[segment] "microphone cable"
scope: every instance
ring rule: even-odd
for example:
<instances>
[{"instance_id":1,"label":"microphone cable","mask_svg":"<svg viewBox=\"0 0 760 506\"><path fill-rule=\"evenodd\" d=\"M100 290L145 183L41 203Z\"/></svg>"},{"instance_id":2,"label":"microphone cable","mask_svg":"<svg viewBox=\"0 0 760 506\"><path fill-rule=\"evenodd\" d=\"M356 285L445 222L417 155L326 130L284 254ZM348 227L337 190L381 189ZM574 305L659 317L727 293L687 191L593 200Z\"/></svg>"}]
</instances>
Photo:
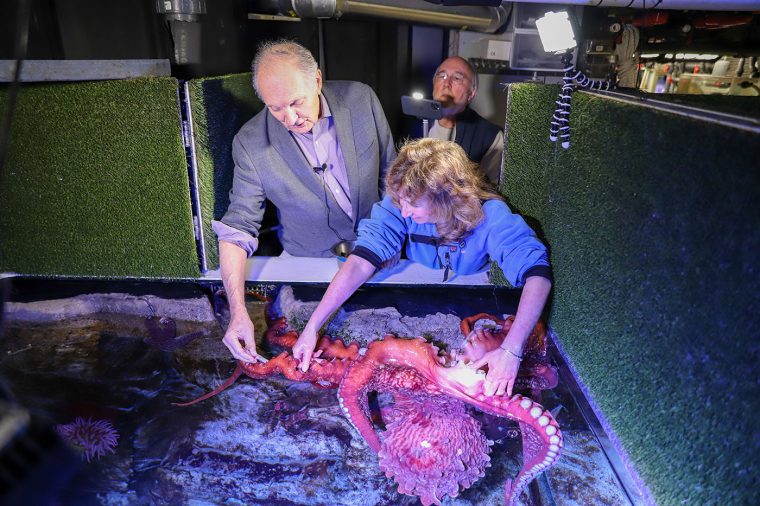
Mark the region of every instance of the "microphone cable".
<instances>
[{"instance_id":1,"label":"microphone cable","mask_svg":"<svg viewBox=\"0 0 760 506\"><path fill-rule=\"evenodd\" d=\"M322 182L324 200L327 216L327 224L330 229L340 241L344 242L354 240L352 239L345 239L332 225L330 219L331 209L329 204L327 188L325 180L325 172L327 168L327 164L322 162L322 165L313 167L312 168L316 175L319 176Z\"/></svg>"}]
</instances>

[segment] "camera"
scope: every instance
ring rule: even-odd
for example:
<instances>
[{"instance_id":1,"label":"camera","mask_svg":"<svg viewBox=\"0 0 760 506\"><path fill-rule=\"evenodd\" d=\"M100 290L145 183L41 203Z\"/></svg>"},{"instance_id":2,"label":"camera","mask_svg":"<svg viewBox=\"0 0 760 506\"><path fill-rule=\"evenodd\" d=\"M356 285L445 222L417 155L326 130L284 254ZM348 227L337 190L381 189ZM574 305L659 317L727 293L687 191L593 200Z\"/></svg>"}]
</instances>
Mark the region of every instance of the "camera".
<instances>
[{"instance_id":1,"label":"camera","mask_svg":"<svg viewBox=\"0 0 760 506\"><path fill-rule=\"evenodd\" d=\"M409 96L402 96L401 99L403 113L407 115L414 116L420 119L426 119L433 120L440 119L443 115L442 107L440 102L435 100L416 98Z\"/></svg>"}]
</instances>

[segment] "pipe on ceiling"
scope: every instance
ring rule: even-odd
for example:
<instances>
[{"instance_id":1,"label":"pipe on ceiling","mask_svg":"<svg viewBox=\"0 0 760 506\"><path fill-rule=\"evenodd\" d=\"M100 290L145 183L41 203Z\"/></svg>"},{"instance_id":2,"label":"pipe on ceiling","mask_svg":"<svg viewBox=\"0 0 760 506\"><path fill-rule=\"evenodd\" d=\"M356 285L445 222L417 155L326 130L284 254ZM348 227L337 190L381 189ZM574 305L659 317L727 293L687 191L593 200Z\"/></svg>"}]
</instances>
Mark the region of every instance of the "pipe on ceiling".
<instances>
[{"instance_id":1,"label":"pipe on ceiling","mask_svg":"<svg viewBox=\"0 0 760 506\"><path fill-rule=\"evenodd\" d=\"M506 22L512 6L508 3L500 7L468 6L445 7L420 0L271 0L260 3L257 10L284 16L317 19L368 17L435 25L449 28L489 33L497 32Z\"/></svg>"}]
</instances>

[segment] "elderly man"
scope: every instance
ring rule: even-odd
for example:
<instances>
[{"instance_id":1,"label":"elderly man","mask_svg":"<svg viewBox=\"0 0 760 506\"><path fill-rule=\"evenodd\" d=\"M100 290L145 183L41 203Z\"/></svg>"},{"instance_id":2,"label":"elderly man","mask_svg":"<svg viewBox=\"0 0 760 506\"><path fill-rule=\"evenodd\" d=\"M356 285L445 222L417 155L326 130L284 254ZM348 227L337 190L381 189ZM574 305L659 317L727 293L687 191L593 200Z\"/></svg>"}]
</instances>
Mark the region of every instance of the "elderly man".
<instances>
[{"instance_id":1,"label":"elderly man","mask_svg":"<svg viewBox=\"0 0 760 506\"><path fill-rule=\"evenodd\" d=\"M433 76L433 98L442 103L443 117L435 122L429 132L429 137L445 140L452 140L461 145L471 160L480 164L481 170L492 183L498 184L501 169L504 137L500 128L483 118L469 107L470 102L476 97L478 85L477 75L467 60L458 56L445 59L439 66Z\"/></svg>"},{"instance_id":2,"label":"elderly man","mask_svg":"<svg viewBox=\"0 0 760 506\"><path fill-rule=\"evenodd\" d=\"M236 359L251 362L262 359L256 352L252 323L245 307L244 292L246 261L258 247L258 234L267 197L277 208L280 224L279 237L286 253L295 256L328 257L335 242L356 239L355 228L361 219L369 216L372 205L380 199L380 183L386 169L396 156L392 136L381 106L374 92L364 84L346 81L324 82L313 56L302 45L289 41L272 41L261 44L252 64L254 89L266 107L240 129L233 141L232 154L235 165L229 208L221 220L212 223L219 240L221 272L230 307L231 319L223 341Z\"/></svg>"}]
</instances>

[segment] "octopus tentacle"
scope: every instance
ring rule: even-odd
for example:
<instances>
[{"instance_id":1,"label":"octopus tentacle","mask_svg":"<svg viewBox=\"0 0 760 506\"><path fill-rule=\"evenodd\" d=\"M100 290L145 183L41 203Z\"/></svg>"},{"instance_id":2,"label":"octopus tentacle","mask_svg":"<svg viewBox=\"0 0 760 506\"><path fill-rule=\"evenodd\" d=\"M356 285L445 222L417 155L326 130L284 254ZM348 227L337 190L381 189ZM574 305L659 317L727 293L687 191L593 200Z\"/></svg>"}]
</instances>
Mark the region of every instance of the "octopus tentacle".
<instances>
[{"instance_id":1,"label":"octopus tentacle","mask_svg":"<svg viewBox=\"0 0 760 506\"><path fill-rule=\"evenodd\" d=\"M505 485L505 503L510 506L516 501L525 486L539 474L554 464L559 457L563 443L562 435L558 425L549 411L545 410L541 405L528 398L517 394L510 398L502 397L487 397L483 395L477 396L477 402L469 402L485 411L495 415L509 418L518 422L521 429L523 444L523 465L514 480L508 480Z\"/></svg>"},{"instance_id":2,"label":"octopus tentacle","mask_svg":"<svg viewBox=\"0 0 760 506\"><path fill-rule=\"evenodd\" d=\"M318 341L314 351L322 351L321 358L328 358L345 359L354 360L359 354L359 347L357 343L351 343L347 346L341 338L332 339L329 335L323 335ZM287 348L292 348L296 343L298 339L298 333L294 330L286 331L287 327L287 323L284 316L273 321L272 325L265 334L265 338L268 343Z\"/></svg>"},{"instance_id":3,"label":"octopus tentacle","mask_svg":"<svg viewBox=\"0 0 760 506\"><path fill-rule=\"evenodd\" d=\"M467 337L472 331L475 323L476 322L482 319L488 319L494 321L498 326L503 326L504 320L499 319L495 316L488 313L478 313L478 314L462 319L460 325L460 329L463 335L463 336ZM506 335L506 331L502 334Z\"/></svg>"},{"instance_id":4,"label":"octopus tentacle","mask_svg":"<svg viewBox=\"0 0 760 506\"><path fill-rule=\"evenodd\" d=\"M479 313L461 320L460 327L463 336L467 337L473 329L476 322L480 320L492 320L501 330L491 333L502 339L506 337L515 319L515 315L510 315L504 320L487 313ZM538 320L525 345L524 354L527 356L546 357L547 353L547 332L546 325L542 320Z\"/></svg>"},{"instance_id":5,"label":"octopus tentacle","mask_svg":"<svg viewBox=\"0 0 760 506\"><path fill-rule=\"evenodd\" d=\"M295 331L287 331L288 324L285 317L281 317L271 321L263 338L269 343L284 347L291 348L297 340L298 336Z\"/></svg>"},{"instance_id":6,"label":"octopus tentacle","mask_svg":"<svg viewBox=\"0 0 760 506\"><path fill-rule=\"evenodd\" d=\"M192 405L217 395L230 386L244 373L248 376L255 379L261 379L278 374L281 374L290 380L302 382L309 382L320 388L337 388L341 381L347 367L350 362L350 358L335 358L328 360L315 359L307 372L303 372L298 366L298 361L285 351L281 354L265 363L247 363L239 361L233 374L214 390L185 403L172 403L177 406L184 407ZM350 357L353 352L352 347L347 348L341 344L339 353ZM358 346L356 346L356 353L358 356Z\"/></svg>"},{"instance_id":7,"label":"octopus tentacle","mask_svg":"<svg viewBox=\"0 0 760 506\"><path fill-rule=\"evenodd\" d=\"M323 351L319 358L314 359L308 371L304 373L298 367L298 361L288 353L284 352L265 363L246 363L239 360L234 373L217 388L193 400L182 403L173 403L173 405L184 407L192 405L217 395L230 386L244 373L251 378L260 379L280 373L287 378L294 381L307 381L320 388L337 388L349 364L359 356L359 346L355 343L347 345L340 339L333 339L326 335L321 337L315 349ZM270 326L265 334L265 338L269 343L288 348L293 348L298 338L298 334L294 331L287 331L286 318L282 317L271 321Z\"/></svg>"},{"instance_id":8,"label":"octopus tentacle","mask_svg":"<svg viewBox=\"0 0 760 506\"><path fill-rule=\"evenodd\" d=\"M347 345L339 338L333 339L326 335L324 335L319 340L316 347L317 351L322 350L321 358L325 358L347 360L353 361L359 357L359 346L357 343L353 342Z\"/></svg>"},{"instance_id":9,"label":"octopus tentacle","mask_svg":"<svg viewBox=\"0 0 760 506\"><path fill-rule=\"evenodd\" d=\"M345 371L346 365L345 360L338 359L327 361L315 361L305 373L299 367L299 362L287 352L282 352L281 354L265 363L239 363L246 375L255 379L261 379L281 373L286 378L294 381L319 383L317 386L325 386L336 389Z\"/></svg>"},{"instance_id":10,"label":"octopus tentacle","mask_svg":"<svg viewBox=\"0 0 760 506\"><path fill-rule=\"evenodd\" d=\"M351 364L338 390L339 403L346 416L375 452L379 451L381 444L380 438L374 430L370 417L367 396L371 390L388 390L389 385L381 386L374 383L385 364L391 364L399 368L394 373L393 383L395 388L400 389L405 387L409 390L422 387L416 383L413 375L405 374L405 371L415 371L423 361L422 356L435 355L433 348L422 339L405 340L397 339L391 335L386 335L384 339L370 343L364 354ZM434 386L431 391L438 391ZM438 362L434 359L436 366Z\"/></svg>"},{"instance_id":11,"label":"octopus tentacle","mask_svg":"<svg viewBox=\"0 0 760 506\"><path fill-rule=\"evenodd\" d=\"M375 365L363 357L350 365L344 379L338 387L338 399L340 406L346 417L362 436L373 451L380 452L381 442L371 423L368 401L368 396L371 386L371 379L375 372Z\"/></svg>"},{"instance_id":12,"label":"octopus tentacle","mask_svg":"<svg viewBox=\"0 0 760 506\"><path fill-rule=\"evenodd\" d=\"M249 376L256 379L261 379L279 373L295 381L312 381L323 380L319 375L321 371L312 371L312 374L308 375L297 369L298 362L291 356L284 352L265 363L246 363L239 360L233 374L214 390L188 402L182 403L175 403L176 406L184 407L192 405L217 395L230 386L244 373ZM340 380L339 376L333 383L336 387ZM342 377L342 370L340 374Z\"/></svg>"},{"instance_id":13,"label":"octopus tentacle","mask_svg":"<svg viewBox=\"0 0 760 506\"><path fill-rule=\"evenodd\" d=\"M190 406L212 397L218 394L233 384L244 371L243 370L239 362L233 374L214 390L203 395L193 400L182 403L172 403L173 406L184 407Z\"/></svg>"},{"instance_id":14,"label":"octopus tentacle","mask_svg":"<svg viewBox=\"0 0 760 506\"><path fill-rule=\"evenodd\" d=\"M508 505L512 505L522 490L536 475L552 465L558 457L562 446L562 437L557 423L549 412L529 398L518 395L509 398L502 396L487 396L483 393L484 375L463 366L445 368L440 365L433 347L421 340L396 339L392 336L386 336L385 340L371 343L365 354L350 367L339 389L339 397L342 409L373 450L378 451L381 446L380 438L374 430L368 414L367 393L375 387L377 376L382 376L387 380L389 368L399 368L392 373L393 381L392 388L416 392L427 389L432 394L443 393L494 415L517 421L521 426L523 438L523 465L514 480L508 480L505 486L505 499ZM427 380L427 385L419 385L420 375ZM404 374L404 370L412 370L416 374ZM386 390L392 389L390 385L386 385Z\"/></svg>"}]
</instances>

